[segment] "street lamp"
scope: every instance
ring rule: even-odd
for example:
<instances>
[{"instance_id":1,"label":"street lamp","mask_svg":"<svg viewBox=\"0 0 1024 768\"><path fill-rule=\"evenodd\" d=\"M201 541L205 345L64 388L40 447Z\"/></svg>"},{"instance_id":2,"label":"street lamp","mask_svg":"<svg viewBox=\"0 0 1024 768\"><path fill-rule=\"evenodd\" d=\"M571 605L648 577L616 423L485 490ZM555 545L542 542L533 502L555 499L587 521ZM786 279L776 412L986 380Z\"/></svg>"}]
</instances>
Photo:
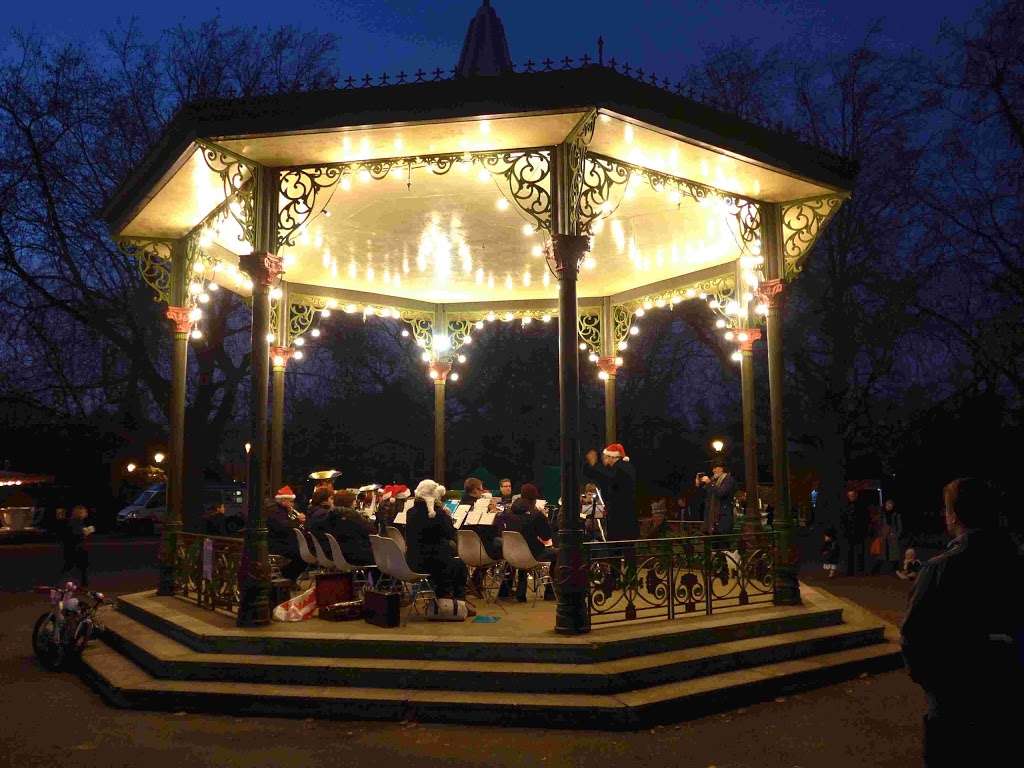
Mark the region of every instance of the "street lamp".
<instances>
[{"instance_id":1,"label":"street lamp","mask_svg":"<svg viewBox=\"0 0 1024 768\"><path fill-rule=\"evenodd\" d=\"M165 458L165 454L161 452L156 452L154 455L154 462L158 464L162 463Z\"/></svg>"},{"instance_id":2,"label":"street lamp","mask_svg":"<svg viewBox=\"0 0 1024 768\"><path fill-rule=\"evenodd\" d=\"M724 447L724 442L720 439L716 439L711 442L711 446L716 453L721 453Z\"/></svg>"},{"instance_id":3,"label":"street lamp","mask_svg":"<svg viewBox=\"0 0 1024 768\"><path fill-rule=\"evenodd\" d=\"M244 445L244 449L247 456L248 456L251 450L251 443L247 441Z\"/></svg>"},{"instance_id":4,"label":"street lamp","mask_svg":"<svg viewBox=\"0 0 1024 768\"><path fill-rule=\"evenodd\" d=\"M126 469L128 473L131 473L135 471L136 467L135 463L130 462L126 465Z\"/></svg>"}]
</instances>

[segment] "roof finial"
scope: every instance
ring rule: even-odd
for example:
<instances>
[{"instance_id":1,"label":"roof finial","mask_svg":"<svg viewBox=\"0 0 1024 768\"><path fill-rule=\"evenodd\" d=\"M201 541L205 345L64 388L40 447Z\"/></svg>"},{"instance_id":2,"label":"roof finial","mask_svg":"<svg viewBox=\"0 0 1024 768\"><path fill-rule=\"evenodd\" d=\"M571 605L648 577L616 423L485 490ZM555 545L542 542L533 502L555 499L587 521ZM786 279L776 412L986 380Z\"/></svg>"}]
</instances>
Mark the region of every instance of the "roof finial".
<instances>
[{"instance_id":1,"label":"roof finial","mask_svg":"<svg viewBox=\"0 0 1024 768\"><path fill-rule=\"evenodd\" d=\"M463 77L482 75L497 75L512 71L512 63L503 25L488 0L484 0L469 25L460 58L456 68L456 76Z\"/></svg>"}]
</instances>

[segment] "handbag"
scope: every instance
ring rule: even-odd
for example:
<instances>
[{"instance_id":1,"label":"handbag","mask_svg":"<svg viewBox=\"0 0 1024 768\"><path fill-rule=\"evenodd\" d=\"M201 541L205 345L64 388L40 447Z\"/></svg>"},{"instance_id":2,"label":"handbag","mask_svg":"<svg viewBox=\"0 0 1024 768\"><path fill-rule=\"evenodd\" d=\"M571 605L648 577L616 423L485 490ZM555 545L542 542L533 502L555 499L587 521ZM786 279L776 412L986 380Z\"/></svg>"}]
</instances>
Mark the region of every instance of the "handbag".
<instances>
[{"instance_id":1,"label":"handbag","mask_svg":"<svg viewBox=\"0 0 1024 768\"><path fill-rule=\"evenodd\" d=\"M877 537L871 540L869 551L869 554L874 557L879 557L882 553L882 541L881 537Z\"/></svg>"}]
</instances>

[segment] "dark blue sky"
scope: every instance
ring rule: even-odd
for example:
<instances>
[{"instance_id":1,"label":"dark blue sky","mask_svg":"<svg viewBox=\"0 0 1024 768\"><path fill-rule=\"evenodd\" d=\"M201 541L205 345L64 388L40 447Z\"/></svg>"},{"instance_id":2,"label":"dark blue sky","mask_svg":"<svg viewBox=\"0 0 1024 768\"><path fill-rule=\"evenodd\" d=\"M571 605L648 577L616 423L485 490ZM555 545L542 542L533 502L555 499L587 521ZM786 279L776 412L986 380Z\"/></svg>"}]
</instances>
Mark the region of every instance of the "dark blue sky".
<instances>
[{"instance_id":1,"label":"dark blue sky","mask_svg":"<svg viewBox=\"0 0 1024 768\"><path fill-rule=\"evenodd\" d=\"M703 45L735 38L756 38L765 47L784 43L802 51L845 50L860 42L872 20L883 19L885 43L893 48L930 50L943 17L961 23L976 3L936 0L926 3L886 0L814 2L807 0L723 0L588 2L566 0L492 0L505 24L513 61L593 54L599 33L606 39L606 55L673 77L685 66L699 61ZM129 0L51 0L41 3L11 3L3 15L8 26L36 30L52 40L97 40L99 32L135 15L147 35L182 21L191 25L219 11L226 22L261 25L291 23L303 28L336 32L341 38L340 72L353 74L454 65L468 22L481 0L303 0L295 3L261 0L177 0L140 3Z\"/></svg>"}]
</instances>

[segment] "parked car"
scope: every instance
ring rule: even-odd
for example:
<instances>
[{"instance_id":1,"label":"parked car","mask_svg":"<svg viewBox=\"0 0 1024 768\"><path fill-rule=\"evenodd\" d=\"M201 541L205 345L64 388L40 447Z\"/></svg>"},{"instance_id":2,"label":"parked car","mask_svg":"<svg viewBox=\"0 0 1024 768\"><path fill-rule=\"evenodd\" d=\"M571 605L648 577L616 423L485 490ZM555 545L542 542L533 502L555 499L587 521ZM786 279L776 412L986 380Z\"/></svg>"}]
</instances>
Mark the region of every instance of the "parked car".
<instances>
[{"instance_id":1,"label":"parked car","mask_svg":"<svg viewBox=\"0 0 1024 768\"><path fill-rule=\"evenodd\" d=\"M138 532L151 534L159 531L167 515L166 485L161 483L150 486L141 492L134 501L119 512L117 516L117 530L124 532ZM244 494L244 486L237 484L206 484L203 489L202 502L204 510L217 503L223 503L225 507L226 524L229 532L236 535L245 525Z\"/></svg>"}]
</instances>

